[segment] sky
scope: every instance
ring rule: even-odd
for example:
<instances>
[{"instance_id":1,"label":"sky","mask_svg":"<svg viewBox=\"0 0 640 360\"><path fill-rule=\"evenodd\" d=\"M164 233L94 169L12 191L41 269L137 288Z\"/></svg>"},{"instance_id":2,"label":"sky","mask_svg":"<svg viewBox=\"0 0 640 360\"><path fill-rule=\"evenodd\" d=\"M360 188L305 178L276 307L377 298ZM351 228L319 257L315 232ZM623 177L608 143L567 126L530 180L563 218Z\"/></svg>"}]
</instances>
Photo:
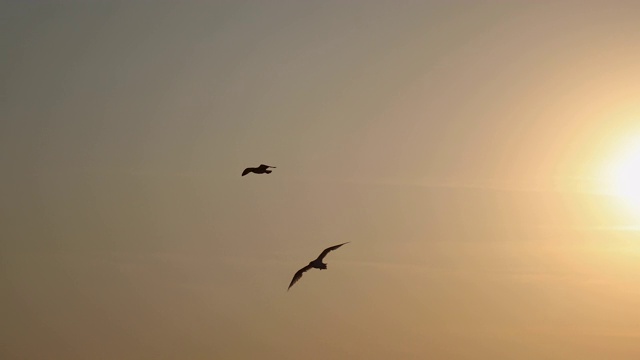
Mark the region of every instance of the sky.
<instances>
[{"instance_id":1,"label":"sky","mask_svg":"<svg viewBox=\"0 0 640 360\"><path fill-rule=\"evenodd\" d=\"M0 1L0 199L0 339L0 359L263 359L545 359L640 359L640 154L640 3L636 1L106 1L16 1ZM351 242L326 256L327 271L311 270L287 292L293 274L328 246ZM278 167L269 175L239 176L244 168L264 163Z\"/></svg>"}]
</instances>

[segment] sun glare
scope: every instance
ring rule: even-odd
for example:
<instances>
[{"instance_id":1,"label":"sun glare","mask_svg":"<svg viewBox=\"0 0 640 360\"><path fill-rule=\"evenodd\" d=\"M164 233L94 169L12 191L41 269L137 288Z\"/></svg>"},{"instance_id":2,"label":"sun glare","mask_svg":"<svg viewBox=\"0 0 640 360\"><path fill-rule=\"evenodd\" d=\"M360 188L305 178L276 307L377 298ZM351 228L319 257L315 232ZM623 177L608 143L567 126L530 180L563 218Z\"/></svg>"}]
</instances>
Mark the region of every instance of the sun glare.
<instances>
[{"instance_id":1,"label":"sun glare","mask_svg":"<svg viewBox=\"0 0 640 360\"><path fill-rule=\"evenodd\" d=\"M608 190L611 194L623 199L627 203L640 211L640 136L627 143L622 148L611 164L607 175L609 188Z\"/></svg>"}]
</instances>

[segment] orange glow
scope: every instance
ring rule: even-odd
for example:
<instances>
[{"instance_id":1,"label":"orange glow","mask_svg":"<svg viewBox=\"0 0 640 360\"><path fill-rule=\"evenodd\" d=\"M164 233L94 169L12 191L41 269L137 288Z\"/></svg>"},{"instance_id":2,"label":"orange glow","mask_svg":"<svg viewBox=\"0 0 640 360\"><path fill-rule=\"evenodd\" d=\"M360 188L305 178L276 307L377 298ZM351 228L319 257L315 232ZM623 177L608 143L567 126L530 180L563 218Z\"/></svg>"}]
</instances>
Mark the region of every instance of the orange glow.
<instances>
[{"instance_id":1,"label":"orange glow","mask_svg":"<svg viewBox=\"0 0 640 360\"><path fill-rule=\"evenodd\" d=\"M640 212L640 136L636 135L625 142L619 148L612 161L606 169L607 188L606 191L620 198L624 199L626 203Z\"/></svg>"}]
</instances>

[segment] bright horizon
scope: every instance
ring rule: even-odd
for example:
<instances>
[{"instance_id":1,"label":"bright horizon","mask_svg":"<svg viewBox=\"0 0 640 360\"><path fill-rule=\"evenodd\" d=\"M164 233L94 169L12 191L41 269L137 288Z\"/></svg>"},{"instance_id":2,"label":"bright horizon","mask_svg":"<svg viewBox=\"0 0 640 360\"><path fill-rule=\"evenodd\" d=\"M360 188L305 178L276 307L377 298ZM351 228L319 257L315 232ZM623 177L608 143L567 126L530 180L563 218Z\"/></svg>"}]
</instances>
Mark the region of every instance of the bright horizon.
<instances>
[{"instance_id":1,"label":"bright horizon","mask_svg":"<svg viewBox=\"0 0 640 360\"><path fill-rule=\"evenodd\" d=\"M0 114L1 185L0 270L3 298L2 359L317 359L483 359L634 360L640 358L640 26L640 3L629 1L510 1L329 1L96 2L8 1L0 4L3 21ZM287 292L292 276L328 246L350 242L326 256L327 271L310 270ZM239 176L243 169L261 164L277 166L271 174Z\"/></svg>"}]
</instances>

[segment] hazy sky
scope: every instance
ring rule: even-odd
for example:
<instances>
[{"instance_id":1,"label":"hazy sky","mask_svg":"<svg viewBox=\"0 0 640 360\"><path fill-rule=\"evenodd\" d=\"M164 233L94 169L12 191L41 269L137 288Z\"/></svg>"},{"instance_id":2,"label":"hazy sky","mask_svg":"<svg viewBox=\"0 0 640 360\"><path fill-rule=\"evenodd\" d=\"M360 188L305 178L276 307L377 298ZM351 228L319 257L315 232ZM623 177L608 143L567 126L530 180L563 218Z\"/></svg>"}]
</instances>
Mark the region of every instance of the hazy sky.
<instances>
[{"instance_id":1,"label":"hazy sky","mask_svg":"<svg viewBox=\"0 0 640 360\"><path fill-rule=\"evenodd\" d=\"M617 188L609 170L631 146L640 144L640 1L0 1L0 305L1 359L258 359L262 360L313 359L483 359L634 360L640 358L640 205ZM352 241L327 257L328 271L310 271L287 293L290 278L327 246ZM244 168L262 163L278 166L271 175L239 176Z\"/></svg>"}]
</instances>

